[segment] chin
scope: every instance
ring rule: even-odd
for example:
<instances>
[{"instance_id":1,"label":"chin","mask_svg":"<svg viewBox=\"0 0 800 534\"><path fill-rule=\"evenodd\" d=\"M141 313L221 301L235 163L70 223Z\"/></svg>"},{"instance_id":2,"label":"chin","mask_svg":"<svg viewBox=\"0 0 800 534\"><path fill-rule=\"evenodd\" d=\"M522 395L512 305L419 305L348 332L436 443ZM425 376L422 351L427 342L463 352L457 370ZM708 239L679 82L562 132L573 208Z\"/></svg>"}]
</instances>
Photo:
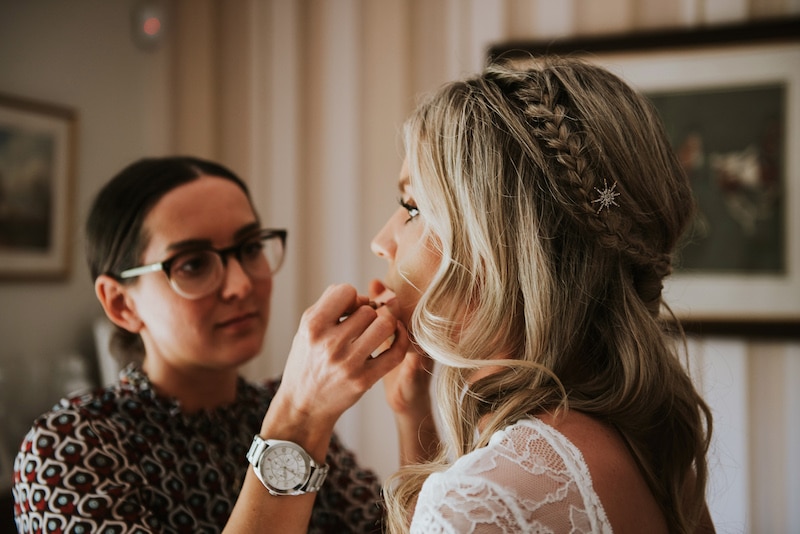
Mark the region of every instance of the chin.
<instances>
[{"instance_id":1,"label":"chin","mask_svg":"<svg viewBox=\"0 0 800 534\"><path fill-rule=\"evenodd\" d=\"M415 307L411 307L410 309L403 308L401 307L398 312L397 316L400 321L405 327L409 333L410 336L413 332L413 324L412 319Z\"/></svg>"},{"instance_id":2,"label":"chin","mask_svg":"<svg viewBox=\"0 0 800 534\"><path fill-rule=\"evenodd\" d=\"M243 339L241 343L234 343L229 349L226 360L237 365L244 365L259 355L263 347L263 341L244 342Z\"/></svg>"}]
</instances>

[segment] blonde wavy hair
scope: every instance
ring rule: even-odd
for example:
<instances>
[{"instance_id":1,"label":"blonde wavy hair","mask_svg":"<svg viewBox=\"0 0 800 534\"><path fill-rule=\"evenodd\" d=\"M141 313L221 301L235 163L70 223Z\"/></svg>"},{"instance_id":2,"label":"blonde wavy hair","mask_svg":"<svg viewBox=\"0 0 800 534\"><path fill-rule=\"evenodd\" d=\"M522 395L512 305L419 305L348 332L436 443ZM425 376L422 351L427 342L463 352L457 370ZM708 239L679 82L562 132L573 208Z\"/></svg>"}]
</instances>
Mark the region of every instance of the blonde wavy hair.
<instances>
[{"instance_id":1,"label":"blonde wavy hair","mask_svg":"<svg viewBox=\"0 0 800 534\"><path fill-rule=\"evenodd\" d=\"M447 468L455 459L487 444L492 434L517 421L545 411L575 409L614 426L623 437L665 516L671 533L693 532L704 509L711 413L684 369L662 295L662 281L671 271L672 254L694 211L691 188L650 103L609 71L574 59L546 58L519 65L491 65L480 76L448 84L420 105L404 126L411 187L427 230L441 249L442 263L414 312L411 327L420 349L442 365L435 388L441 417L442 449L431 464L404 467L385 483L390 532L407 532L418 492L427 475ZM474 370L490 365L501 369L471 383ZM597 202L602 191L613 191L607 204ZM500 353L508 359L490 359ZM475 440L479 420L482 430Z\"/></svg>"}]
</instances>

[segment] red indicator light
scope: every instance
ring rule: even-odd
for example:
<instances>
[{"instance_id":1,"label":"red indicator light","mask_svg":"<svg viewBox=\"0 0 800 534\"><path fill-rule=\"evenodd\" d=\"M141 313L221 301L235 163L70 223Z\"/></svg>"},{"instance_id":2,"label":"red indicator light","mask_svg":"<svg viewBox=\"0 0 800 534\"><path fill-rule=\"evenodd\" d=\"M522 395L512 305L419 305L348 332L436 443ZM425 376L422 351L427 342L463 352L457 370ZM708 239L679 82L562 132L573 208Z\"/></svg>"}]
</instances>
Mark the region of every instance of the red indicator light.
<instances>
[{"instance_id":1,"label":"red indicator light","mask_svg":"<svg viewBox=\"0 0 800 534\"><path fill-rule=\"evenodd\" d=\"M146 35L150 36L154 36L158 34L161 28L161 24L160 20L156 17L148 17L143 23L142 29Z\"/></svg>"}]
</instances>

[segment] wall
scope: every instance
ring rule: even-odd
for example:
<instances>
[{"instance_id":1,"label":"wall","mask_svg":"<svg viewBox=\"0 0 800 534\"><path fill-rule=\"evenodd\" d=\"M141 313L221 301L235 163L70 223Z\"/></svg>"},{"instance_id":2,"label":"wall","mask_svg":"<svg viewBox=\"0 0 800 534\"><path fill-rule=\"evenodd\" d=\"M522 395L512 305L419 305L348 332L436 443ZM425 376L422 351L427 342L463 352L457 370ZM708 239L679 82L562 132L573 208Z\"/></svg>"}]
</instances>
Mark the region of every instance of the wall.
<instances>
[{"instance_id":1,"label":"wall","mask_svg":"<svg viewBox=\"0 0 800 534\"><path fill-rule=\"evenodd\" d=\"M94 358L91 324L100 312L83 258L82 225L92 198L102 183L129 161L146 154L165 152L169 137L166 51L145 52L136 48L130 38L130 11L134 0L79 0L64 2L45 0L0 0L0 92L62 105L76 110L78 117L78 144L71 224L72 252L69 276L64 280L48 282L1 280L0 285L0 400L10 413L0 426L0 443L15 450L32 419L61 397L62 362L73 353ZM0 481L0 491L8 486L8 478Z\"/></svg>"}]
</instances>

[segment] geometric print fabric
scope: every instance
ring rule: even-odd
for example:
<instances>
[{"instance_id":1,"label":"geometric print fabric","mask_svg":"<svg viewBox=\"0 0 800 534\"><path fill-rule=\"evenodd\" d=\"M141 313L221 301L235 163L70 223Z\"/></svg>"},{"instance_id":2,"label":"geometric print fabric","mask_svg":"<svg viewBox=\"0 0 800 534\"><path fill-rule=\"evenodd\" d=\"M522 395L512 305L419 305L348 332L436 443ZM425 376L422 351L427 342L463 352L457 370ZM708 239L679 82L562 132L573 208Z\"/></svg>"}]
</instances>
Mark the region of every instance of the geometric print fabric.
<instances>
[{"instance_id":1,"label":"geometric print fabric","mask_svg":"<svg viewBox=\"0 0 800 534\"><path fill-rule=\"evenodd\" d=\"M278 385L277 380L258 387L239 379L236 401L232 405L192 414L183 414L176 400L159 396L141 369L132 364L120 373L120 380L110 387L60 401L52 410L38 418L25 438L15 461L15 517L19 532L122 533L220 533L234 505L249 464L245 457L253 436L260 431L261 422ZM374 473L358 466L354 457L334 435L326 461L330 467L328 478L316 498L309 533L379 532L382 515L380 485Z\"/></svg>"}]
</instances>

